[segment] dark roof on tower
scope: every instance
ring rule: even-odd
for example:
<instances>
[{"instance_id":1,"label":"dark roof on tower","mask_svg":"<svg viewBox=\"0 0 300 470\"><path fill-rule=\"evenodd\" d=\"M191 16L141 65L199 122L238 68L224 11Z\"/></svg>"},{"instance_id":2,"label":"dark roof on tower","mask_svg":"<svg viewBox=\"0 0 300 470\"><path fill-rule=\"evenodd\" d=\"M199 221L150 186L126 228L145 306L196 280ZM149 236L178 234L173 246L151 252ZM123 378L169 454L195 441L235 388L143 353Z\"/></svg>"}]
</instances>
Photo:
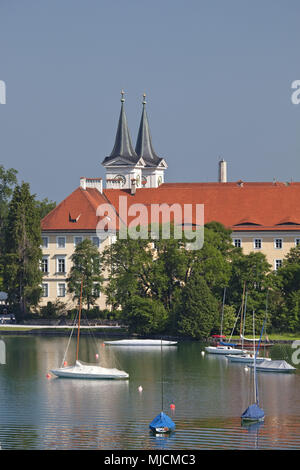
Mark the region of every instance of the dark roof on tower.
<instances>
[{"instance_id":1,"label":"dark roof on tower","mask_svg":"<svg viewBox=\"0 0 300 470\"><path fill-rule=\"evenodd\" d=\"M140 157L142 157L147 166L157 166L163 159L158 156L154 150L152 142L149 124L146 109L145 93L143 96L143 109L139 129L136 146L135 148L136 154Z\"/></svg>"},{"instance_id":2,"label":"dark roof on tower","mask_svg":"<svg viewBox=\"0 0 300 470\"><path fill-rule=\"evenodd\" d=\"M131 141L126 115L124 107L124 93L122 90L121 107L120 114L116 136L115 141L114 147L110 155L103 160L102 164L107 164L115 159L115 158L120 157L126 160L130 164L135 164L139 161L139 157L135 151Z\"/></svg>"}]
</instances>

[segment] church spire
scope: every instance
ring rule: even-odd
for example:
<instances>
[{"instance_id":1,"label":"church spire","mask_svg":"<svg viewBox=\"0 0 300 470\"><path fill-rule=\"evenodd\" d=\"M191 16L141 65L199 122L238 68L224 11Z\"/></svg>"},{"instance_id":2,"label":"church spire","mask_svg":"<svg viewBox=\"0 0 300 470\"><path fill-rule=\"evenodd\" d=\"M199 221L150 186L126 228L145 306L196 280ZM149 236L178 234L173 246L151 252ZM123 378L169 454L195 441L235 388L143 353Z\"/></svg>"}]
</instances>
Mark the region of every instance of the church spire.
<instances>
[{"instance_id":1,"label":"church spire","mask_svg":"<svg viewBox=\"0 0 300 470\"><path fill-rule=\"evenodd\" d=\"M143 97L143 102L142 100L143 108L142 113L136 145L135 149L136 153L139 157L142 157L145 162L148 166L157 166L162 159L158 157L153 148L148 119L146 109L146 95L144 92Z\"/></svg>"},{"instance_id":2,"label":"church spire","mask_svg":"<svg viewBox=\"0 0 300 470\"><path fill-rule=\"evenodd\" d=\"M124 96L124 92L122 89L121 94L121 108L118 125L115 141L114 147L109 157L104 160L111 159L117 157L123 157L133 162L137 162L139 158L136 153L133 147L128 127L126 115L124 107L124 103L125 101Z\"/></svg>"}]
</instances>

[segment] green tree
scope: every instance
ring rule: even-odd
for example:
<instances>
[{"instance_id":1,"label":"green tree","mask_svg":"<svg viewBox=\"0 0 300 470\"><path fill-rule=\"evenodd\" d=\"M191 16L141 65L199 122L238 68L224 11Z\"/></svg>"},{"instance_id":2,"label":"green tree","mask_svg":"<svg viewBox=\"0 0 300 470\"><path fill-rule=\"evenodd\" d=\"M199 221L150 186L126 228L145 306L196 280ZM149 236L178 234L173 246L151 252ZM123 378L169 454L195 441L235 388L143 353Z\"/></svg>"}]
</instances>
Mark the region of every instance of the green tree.
<instances>
[{"instance_id":1,"label":"green tree","mask_svg":"<svg viewBox=\"0 0 300 470\"><path fill-rule=\"evenodd\" d=\"M39 213L36 208L34 196L30 192L30 188L28 183L23 183L20 185L16 186L10 203L5 229L4 268L3 279L4 287L8 295L8 302L19 305L20 313L23 315L27 313L32 305L37 305L41 294L41 288L42 274L40 268L40 262L42 257L41 244L41 234Z\"/></svg>"},{"instance_id":2,"label":"green tree","mask_svg":"<svg viewBox=\"0 0 300 470\"><path fill-rule=\"evenodd\" d=\"M199 272L194 271L183 291L182 304L182 309L178 321L178 331L183 335L197 339L205 338L209 336L214 326L219 319L220 315L219 304L218 302L211 292L205 280Z\"/></svg>"},{"instance_id":3,"label":"green tree","mask_svg":"<svg viewBox=\"0 0 300 470\"><path fill-rule=\"evenodd\" d=\"M291 249L285 258L282 266L278 270L273 272L272 276L274 288L271 294L270 308L272 317L272 324L277 330L295 332L299 331L300 327L300 315L299 306L300 296L299 292L300 282L300 246Z\"/></svg>"},{"instance_id":4,"label":"green tree","mask_svg":"<svg viewBox=\"0 0 300 470\"><path fill-rule=\"evenodd\" d=\"M5 243L5 230L4 230L8 212L9 204L10 199L13 193L13 189L17 183L17 171L12 168L5 170L4 166L0 164L0 291L4 288L2 284L3 280L4 255Z\"/></svg>"},{"instance_id":5,"label":"green tree","mask_svg":"<svg viewBox=\"0 0 300 470\"><path fill-rule=\"evenodd\" d=\"M51 211L56 207L56 202L52 201L51 202L48 198L44 198L44 199L36 201L36 206L39 212L40 218L41 219L42 219Z\"/></svg>"},{"instance_id":6,"label":"green tree","mask_svg":"<svg viewBox=\"0 0 300 470\"><path fill-rule=\"evenodd\" d=\"M88 239L85 239L77 245L71 258L72 260L72 265L69 276L67 279L68 287L68 291L73 294L73 299L79 301L81 288L81 280L83 284L82 293L82 301L90 310L90 306L95 304L100 295L102 281L100 261L100 254L97 247Z\"/></svg>"},{"instance_id":7,"label":"green tree","mask_svg":"<svg viewBox=\"0 0 300 470\"><path fill-rule=\"evenodd\" d=\"M134 332L142 335L163 333L166 327L168 315L162 303L157 300L149 298L143 298L139 296L133 295L126 302L122 311L122 319L125 323L130 333Z\"/></svg>"}]
</instances>

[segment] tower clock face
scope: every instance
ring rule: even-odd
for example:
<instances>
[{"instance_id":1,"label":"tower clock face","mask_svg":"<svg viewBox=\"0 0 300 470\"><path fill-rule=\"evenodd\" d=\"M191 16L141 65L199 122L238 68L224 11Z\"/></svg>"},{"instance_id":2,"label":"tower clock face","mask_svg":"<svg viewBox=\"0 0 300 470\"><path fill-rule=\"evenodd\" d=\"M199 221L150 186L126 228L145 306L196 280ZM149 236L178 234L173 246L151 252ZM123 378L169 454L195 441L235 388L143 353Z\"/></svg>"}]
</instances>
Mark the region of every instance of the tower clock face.
<instances>
[{"instance_id":1,"label":"tower clock face","mask_svg":"<svg viewBox=\"0 0 300 470\"><path fill-rule=\"evenodd\" d=\"M121 186L125 185L126 181L126 179L124 175L116 175L114 178L114 180L119 180L121 185L123 185Z\"/></svg>"}]
</instances>

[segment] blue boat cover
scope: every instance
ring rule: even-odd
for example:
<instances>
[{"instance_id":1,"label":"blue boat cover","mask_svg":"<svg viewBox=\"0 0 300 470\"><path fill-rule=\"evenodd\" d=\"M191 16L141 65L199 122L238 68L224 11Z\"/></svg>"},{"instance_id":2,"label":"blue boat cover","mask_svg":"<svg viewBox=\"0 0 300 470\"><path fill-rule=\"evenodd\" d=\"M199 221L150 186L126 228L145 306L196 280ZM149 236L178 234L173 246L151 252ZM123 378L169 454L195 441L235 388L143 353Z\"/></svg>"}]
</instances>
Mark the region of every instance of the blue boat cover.
<instances>
[{"instance_id":1,"label":"blue boat cover","mask_svg":"<svg viewBox=\"0 0 300 470\"><path fill-rule=\"evenodd\" d=\"M252 404L245 410L241 417L242 419L246 419L255 421L256 420L262 420L260 419L264 418L264 411L256 404Z\"/></svg>"},{"instance_id":2,"label":"blue boat cover","mask_svg":"<svg viewBox=\"0 0 300 470\"><path fill-rule=\"evenodd\" d=\"M236 345L236 343L231 343L220 341L220 344L226 346L230 346L235 347Z\"/></svg>"},{"instance_id":3,"label":"blue boat cover","mask_svg":"<svg viewBox=\"0 0 300 470\"><path fill-rule=\"evenodd\" d=\"M168 415L167 415L163 412L161 412L155 417L151 423L150 422L149 428L154 431L158 428L168 428L169 431L173 431L175 428L175 424Z\"/></svg>"}]
</instances>

